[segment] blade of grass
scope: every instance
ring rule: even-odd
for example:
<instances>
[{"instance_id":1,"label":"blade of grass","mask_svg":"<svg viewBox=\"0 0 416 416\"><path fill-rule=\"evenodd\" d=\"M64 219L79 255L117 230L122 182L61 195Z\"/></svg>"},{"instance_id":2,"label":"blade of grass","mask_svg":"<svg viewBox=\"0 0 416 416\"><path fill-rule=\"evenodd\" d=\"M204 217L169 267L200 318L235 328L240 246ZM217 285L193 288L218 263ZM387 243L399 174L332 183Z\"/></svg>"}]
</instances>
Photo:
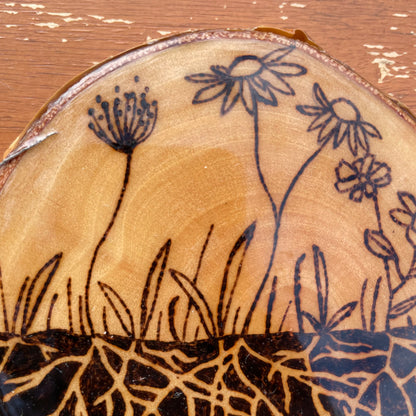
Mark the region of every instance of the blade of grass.
<instances>
[{"instance_id":1,"label":"blade of grass","mask_svg":"<svg viewBox=\"0 0 416 416\"><path fill-rule=\"evenodd\" d=\"M243 233L239 238L235 244L229 255L224 272L220 294L217 313L217 323L219 335L223 337L232 301L234 297L233 295L240 277L243 264L247 250L252 240L256 226L254 221ZM235 261L235 259L239 259L237 267L233 275L229 274ZM226 305L224 315L223 312L224 304Z\"/></svg>"},{"instance_id":2,"label":"blade of grass","mask_svg":"<svg viewBox=\"0 0 416 416\"><path fill-rule=\"evenodd\" d=\"M162 321L163 313L161 310L159 313L157 328L157 333L156 340L159 341L160 339L161 325Z\"/></svg>"},{"instance_id":3,"label":"blade of grass","mask_svg":"<svg viewBox=\"0 0 416 416\"><path fill-rule=\"evenodd\" d=\"M206 250L208 246L209 241L213 231L214 226L212 223L209 230L203 246L200 254L198 263L195 275L193 279L194 284L196 284L201 267L203 258ZM188 304L187 311L184 322L182 332L182 336L185 341L186 336L187 326L190 313L192 308L192 304L190 300L188 300Z\"/></svg>"},{"instance_id":4,"label":"blade of grass","mask_svg":"<svg viewBox=\"0 0 416 416\"><path fill-rule=\"evenodd\" d=\"M28 284L30 279L28 275L24 281L20 288L20 289L17 300L15 304L13 320L12 329L12 334L16 334L17 320L18 322L21 304Z\"/></svg>"},{"instance_id":5,"label":"blade of grass","mask_svg":"<svg viewBox=\"0 0 416 416\"><path fill-rule=\"evenodd\" d=\"M274 276L273 280L272 285L271 291L269 296L267 312L266 319L265 328L266 326L266 334L270 334L271 322L271 316L275 300L276 294L277 276Z\"/></svg>"},{"instance_id":6,"label":"blade of grass","mask_svg":"<svg viewBox=\"0 0 416 416\"><path fill-rule=\"evenodd\" d=\"M317 289L317 293L319 310L321 326L326 327L328 308L328 278L326 265L325 258L323 253L317 245L313 245L313 251L315 274L315 278Z\"/></svg>"},{"instance_id":7,"label":"blade of grass","mask_svg":"<svg viewBox=\"0 0 416 416\"><path fill-rule=\"evenodd\" d=\"M123 330L129 338L130 337L135 338L135 333L134 322L133 317L130 310L125 302L119 294L109 285L102 282L98 282L99 287L103 293L107 301L113 310ZM129 323L130 328L127 327ZM127 319L128 323L125 322Z\"/></svg>"},{"instance_id":8,"label":"blade of grass","mask_svg":"<svg viewBox=\"0 0 416 416\"><path fill-rule=\"evenodd\" d=\"M302 315L306 317L316 332L318 333L321 331L322 327L321 323L316 319L313 315L306 311L302 311Z\"/></svg>"},{"instance_id":9,"label":"blade of grass","mask_svg":"<svg viewBox=\"0 0 416 416\"><path fill-rule=\"evenodd\" d=\"M47 320L47 330L49 331L51 328L51 321L54 307L58 298L58 294L56 292L52 297L49 310Z\"/></svg>"},{"instance_id":10,"label":"blade of grass","mask_svg":"<svg viewBox=\"0 0 416 416\"><path fill-rule=\"evenodd\" d=\"M306 255L304 252L297 260L295 268L294 277L294 291L295 305L298 324L300 334L304 332L303 321L303 317L301 307L301 303L300 294L301 290L300 273L300 267L305 259Z\"/></svg>"},{"instance_id":11,"label":"blade of grass","mask_svg":"<svg viewBox=\"0 0 416 416\"><path fill-rule=\"evenodd\" d=\"M292 303L292 300L290 300L283 316L278 330L278 333L281 333L282 331L283 326L285 321L288 314L289 309Z\"/></svg>"},{"instance_id":12,"label":"blade of grass","mask_svg":"<svg viewBox=\"0 0 416 416\"><path fill-rule=\"evenodd\" d=\"M9 326L8 321L7 310L5 302L5 297L3 283L2 272L0 268L0 293L2 305L3 315L3 322L4 324L5 332L9 332Z\"/></svg>"},{"instance_id":13,"label":"blade of grass","mask_svg":"<svg viewBox=\"0 0 416 416\"><path fill-rule=\"evenodd\" d=\"M80 295L78 298L79 303L78 306L79 318L80 326L80 330L82 335L86 335L86 333L84 321L83 300L83 296Z\"/></svg>"},{"instance_id":14,"label":"blade of grass","mask_svg":"<svg viewBox=\"0 0 416 416\"><path fill-rule=\"evenodd\" d=\"M367 287L368 279L366 279L363 284L361 292L360 301L360 310L361 314L362 326L364 331L367 331L367 325L365 316L364 303L366 289Z\"/></svg>"},{"instance_id":15,"label":"blade of grass","mask_svg":"<svg viewBox=\"0 0 416 416\"><path fill-rule=\"evenodd\" d=\"M168 309L169 323L169 329L171 334L174 339L174 340L179 342L180 340L175 327L175 308L177 303L179 299L179 296L176 296L170 301Z\"/></svg>"},{"instance_id":16,"label":"blade of grass","mask_svg":"<svg viewBox=\"0 0 416 416\"><path fill-rule=\"evenodd\" d=\"M373 295L373 299L371 311L370 327L370 331L373 332L375 331L376 311L377 302L379 294L379 291L381 283L382 277L380 276L377 280L375 288Z\"/></svg>"},{"instance_id":17,"label":"blade of grass","mask_svg":"<svg viewBox=\"0 0 416 416\"><path fill-rule=\"evenodd\" d=\"M240 311L240 309L242 308L238 307L235 314L233 322L232 333L233 336L236 332L236 327Z\"/></svg>"},{"instance_id":18,"label":"blade of grass","mask_svg":"<svg viewBox=\"0 0 416 416\"><path fill-rule=\"evenodd\" d=\"M215 326L212 312L209 307L203 295L190 279L185 275L177 271L171 269L170 272L173 278L188 297L191 301L197 312L200 318L202 324L206 332L209 337L217 336L217 332Z\"/></svg>"},{"instance_id":19,"label":"blade of grass","mask_svg":"<svg viewBox=\"0 0 416 416\"><path fill-rule=\"evenodd\" d=\"M73 326L72 307L72 285L71 278L68 278L67 287L67 301L68 315L69 327L69 331L72 335L74 331Z\"/></svg>"},{"instance_id":20,"label":"blade of grass","mask_svg":"<svg viewBox=\"0 0 416 416\"><path fill-rule=\"evenodd\" d=\"M171 240L168 240L162 247L158 253L151 266L148 274L142 294L141 301L140 330L140 336L142 340L145 337L152 319L158 297L161 284L165 271L169 254L171 244Z\"/></svg>"},{"instance_id":21,"label":"blade of grass","mask_svg":"<svg viewBox=\"0 0 416 416\"><path fill-rule=\"evenodd\" d=\"M62 257L62 253L58 253L53 257L41 268L32 281L26 297L23 316L22 333L24 336L32 325L48 287L59 266ZM30 308L33 295L39 285L40 288L34 304L32 308ZM42 275L47 275L46 278ZM49 273L46 272L51 269Z\"/></svg>"},{"instance_id":22,"label":"blade of grass","mask_svg":"<svg viewBox=\"0 0 416 416\"><path fill-rule=\"evenodd\" d=\"M349 303L345 305L336 312L331 318L327 324L326 327L329 331L333 329L337 326L343 321L350 316L355 309L358 303L359 302L355 301Z\"/></svg>"}]
</instances>

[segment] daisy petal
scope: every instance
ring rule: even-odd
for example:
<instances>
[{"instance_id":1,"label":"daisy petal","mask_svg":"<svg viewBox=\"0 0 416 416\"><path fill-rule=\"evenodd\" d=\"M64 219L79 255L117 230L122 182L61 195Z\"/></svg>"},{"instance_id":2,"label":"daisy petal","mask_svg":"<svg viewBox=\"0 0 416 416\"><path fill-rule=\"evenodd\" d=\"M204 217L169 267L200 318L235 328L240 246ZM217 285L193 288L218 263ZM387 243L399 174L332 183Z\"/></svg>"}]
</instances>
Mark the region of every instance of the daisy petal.
<instances>
[{"instance_id":1,"label":"daisy petal","mask_svg":"<svg viewBox=\"0 0 416 416\"><path fill-rule=\"evenodd\" d=\"M387 185L390 184L391 180L391 170L389 166L385 163L378 163L376 164L376 168L372 171L370 177L371 177L371 181L378 187L382 187Z\"/></svg>"},{"instance_id":2,"label":"daisy petal","mask_svg":"<svg viewBox=\"0 0 416 416\"><path fill-rule=\"evenodd\" d=\"M335 186L338 192L342 193L349 192L356 188L359 182L357 177L356 179L346 182L348 181L342 182L344 181L337 181L335 184Z\"/></svg>"},{"instance_id":3,"label":"daisy petal","mask_svg":"<svg viewBox=\"0 0 416 416\"><path fill-rule=\"evenodd\" d=\"M208 83L206 84L220 82L220 78L217 75L213 74L200 73L198 74L193 74L185 77L185 80L196 83Z\"/></svg>"},{"instance_id":4,"label":"daisy petal","mask_svg":"<svg viewBox=\"0 0 416 416\"><path fill-rule=\"evenodd\" d=\"M317 116L319 117L326 112L322 107L306 105L297 105L296 107L297 111L305 115L312 116Z\"/></svg>"},{"instance_id":5,"label":"daisy petal","mask_svg":"<svg viewBox=\"0 0 416 416\"><path fill-rule=\"evenodd\" d=\"M348 145L351 152L354 156L357 156L358 150L357 139L356 141L355 135L351 134L348 137Z\"/></svg>"},{"instance_id":6,"label":"daisy petal","mask_svg":"<svg viewBox=\"0 0 416 416\"><path fill-rule=\"evenodd\" d=\"M227 67L219 65L212 65L210 68L213 73L220 77L218 78L223 80L226 79L224 78L229 76L229 71Z\"/></svg>"},{"instance_id":7,"label":"daisy petal","mask_svg":"<svg viewBox=\"0 0 416 416\"><path fill-rule=\"evenodd\" d=\"M340 130L343 123L338 119L338 120L334 129L334 143L333 145L334 149L339 147L339 146L342 142L343 141L339 140L340 134Z\"/></svg>"},{"instance_id":8,"label":"daisy petal","mask_svg":"<svg viewBox=\"0 0 416 416\"><path fill-rule=\"evenodd\" d=\"M321 129L318 135L318 143L324 143L331 139L337 131L337 127L338 123L334 117L331 117L325 125L321 127ZM335 141L334 143L334 149L335 147Z\"/></svg>"},{"instance_id":9,"label":"daisy petal","mask_svg":"<svg viewBox=\"0 0 416 416\"><path fill-rule=\"evenodd\" d=\"M227 85L221 82L219 83L210 85L201 89L196 93L192 102L194 104L198 104L208 102L213 100L217 98L226 92L227 88Z\"/></svg>"},{"instance_id":10,"label":"daisy petal","mask_svg":"<svg viewBox=\"0 0 416 416\"><path fill-rule=\"evenodd\" d=\"M277 99L274 93L272 92L270 82L263 80L261 76L257 76L250 78L251 84L255 91L257 99L267 105L277 106Z\"/></svg>"},{"instance_id":11,"label":"daisy petal","mask_svg":"<svg viewBox=\"0 0 416 416\"><path fill-rule=\"evenodd\" d=\"M309 132L327 125L330 121L333 116L334 115L330 112L323 111L319 116L315 118L309 126L307 130Z\"/></svg>"},{"instance_id":12,"label":"daisy petal","mask_svg":"<svg viewBox=\"0 0 416 416\"><path fill-rule=\"evenodd\" d=\"M272 88L283 94L288 95L295 95L295 91L293 89L282 77L279 73L271 70L269 72L273 74L275 76L273 82L270 82ZM267 72L269 71L264 71Z\"/></svg>"},{"instance_id":13,"label":"daisy petal","mask_svg":"<svg viewBox=\"0 0 416 416\"><path fill-rule=\"evenodd\" d=\"M262 85L262 88L265 88L267 86L273 86L276 82L276 75L272 72L265 68L258 76L252 77L252 80L255 85ZM277 82L281 81L278 78Z\"/></svg>"},{"instance_id":14,"label":"daisy petal","mask_svg":"<svg viewBox=\"0 0 416 416\"><path fill-rule=\"evenodd\" d=\"M254 87L253 89L257 100L267 105L276 106L277 106L278 103L276 97L273 93L270 88L266 88L265 90L257 88Z\"/></svg>"},{"instance_id":15,"label":"daisy petal","mask_svg":"<svg viewBox=\"0 0 416 416\"><path fill-rule=\"evenodd\" d=\"M318 102L322 107L329 108L329 102L326 96L321 88L318 83L315 83L313 87L314 95L316 99Z\"/></svg>"},{"instance_id":16,"label":"daisy petal","mask_svg":"<svg viewBox=\"0 0 416 416\"><path fill-rule=\"evenodd\" d=\"M361 172L367 175L369 172L371 178L371 172L372 172L375 161L375 156L371 154L370 154L358 160L362 160L360 171Z\"/></svg>"},{"instance_id":17,"label":"daisy petal","mask_svg":"<svg viewBox=\"0 0 416 416\"><path fill-rule=\"evenodd\" d=\"M307 71L306 68L300 65L292 63L277 63L273 62L271 63L266 64L267 68L279 73L281 77L282 76L290 77L295 76L300 76L306 74Z\"/></svg>"},{"instance_id":18,"label":"daisy petal","mask_svg":"<svg viewBox=\"0 0 416 416\"><path fill-rule=\"evenodd\" d=\"M411 224L412 220L412 215L408 212L402 209L394 209L389 211L390 216L393 221L399 225L403 227L407 227Z\"/></svg>"},{"instance_id":19,"label":"daisy petal","mask_svg":"<svg viewBox=\"0 0 416 416\"><path fill-rule=\"evenodd\" d=\"M261 89L259 90L265 91L269 88L270 84L271 83L266 80L261 77L263 76L252 76L251 79L252 84L255 88L256 89Z\"/></svg>"},{"instance_id":20,"label":"daisy petal","mask_svg":"<svg viewBox=\"0 0 416 416\"><path fill-rule=\"evenodd\" d=\"M416 198L411 194L407 192L398 192L398 197L401 203L407 211L411 214L415 214L416 212Z\"/></svg>"},{"instance_id":21,"label":"daisy petal","mask_svg":"<svg viewBox=\"0 0 416 416\"><path fill-rule=\"evenodd\" d=\"M253 115L254 110L255 92L254 87L251 86L250 83L247 79L244 79L244 80L240 82L240 93L242 100L243 103L247 111L250 115Z\"/></svg>"},{"instance_id":22,"label":"daisy petal","mask_svg":"<svg viewBox=\"0 0 416 416\"><path fill-rule=\"evenodd\" d=\"M293 46L286 46L279 48L267 54L261 59L264 64L268 64L274 62L278 62L283 58L293 51L296 48Z\"/></svg>"},{"instance_id":23,"label":"daisy petal","mask_svg":"<svg viewBox=\"0 0 416 416\"><path fill-rule=\"evenodd\" d=\"M338 145L342 144L346 137L349 137L350 133L350 124L348 123L343 122L342 124L341 122L340 129L338 135Z\"/></svg>"},{"instance_id":24,"label":"daisy petal","mask_svg":"<svg viewBox=\"0 0 416 416\"><path fill-rule=\"evenodd\" d=\"M354 201L355 202L361 202L364 195L364 190L363 186L357 186L350 192L349 196L350 200Z\"/></svg>"},{"instance_id":25,"label":"daisy petal","mask_svg":"<svg viewBox=\"0 0 416 416\"><path fill-rule=\"evenodd\" d=\"M380 139L382 139L382 137L380 133L376 128L376 127L369 123L362 121L360 121L360 125L365 132L372 137L376 137Z\"/></svg>"},{"instance_id":26,"label":"daisy petal","mask_svg":"<svg viewBox=\"0 0 416 416\"><path fill-rule=\"evenodd\" d=\"M358 172L354 166L344 160L343 160L339 163L338 167L335 170L337 178L339 182L350 182L357 178Z\"/></svg>"},{"instance_id":27,"label":"daisy petal","mask_svg":"<svg viewBox=\"0 0 416 416\"><path fill-rule=\"evenodd\" d=\"M225 93L225 97L224 97L221 109L221 114L224 115L228 113L234 106L238 100L240 96L238 85L237 87L234 82L229 84L228 83Z\"/></svg>"},{"instance_id":28,"label":"daisy petal","mask_svg":"<svg viewBox=\"0 0 416 416\"><path fill-rule=\"evenodd\" d=\"M367 153L369 150L369 145L366 134L365 135L365 130L362 129L360 125L355 124L354 127L354 137L357 144Z\"/></svg>"}]
</instances>

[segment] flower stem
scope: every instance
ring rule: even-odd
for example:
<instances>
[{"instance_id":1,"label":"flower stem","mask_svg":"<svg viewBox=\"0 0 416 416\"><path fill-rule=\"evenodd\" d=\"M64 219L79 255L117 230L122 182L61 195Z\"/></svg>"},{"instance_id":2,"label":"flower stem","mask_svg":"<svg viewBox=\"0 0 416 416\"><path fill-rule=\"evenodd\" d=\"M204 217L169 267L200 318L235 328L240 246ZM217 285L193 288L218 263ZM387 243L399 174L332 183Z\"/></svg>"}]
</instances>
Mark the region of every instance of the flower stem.
<instances>
[{"instance_id":1,"label":"flower stem","mask_svg":"<svg viewBox=\"0 0 416 416\"><path fill-rule=\"evenodd\" d=\"M132 154L127 152L125 173L122 187L120 193L119 198L111 219L106 229L96 247L89 267L87 280L85 288L85 309L87 321L91 336L95 336L94 326L92 321L90 307L89 296L91 284L92 276L93 269L100 249L106 240L110 231L112 228L121 206L122 201L124 197L128 182L130 173Z\"/></svg>"},{"instance_id":2,"label":"flower stem","mask_svg":"<svg viewBox=\"0 0 416 416\"><path fill-rule=\"evenodd\" d=\"M412 260L410 265L409 270L406 276L406 280L408 279L416 276L416 247L413 252L413 255Z\"/></svg>"},{"instance_id":3,"label":"flower stem","mask_svg":"<svg viewBox=\"0 0 416 416\"><path fill-rule=\"evenodd\" d=\"M381 221L381 217L379 205L378 201L378 197L376 192L374 192L373 197L373 199L375 210L377 221L378 229L381 234L383 234L382 226Z\"/></svg>"},{"instance_id":4,"label":"flower stem","mask_svg":"<svg viewBox=\"0 0 416 416\"><path fill-rule=\"evenodd\" d=\"M254 121L255 145L255 157L257 170L260 181L272 207L275 228L273 236L273 245L268 266L262 281L250 308L245 320L242 332L243 334L247 333L251 320L265 286L269 278L271 269L273 265L278 242L279 231L281 223L281 219L288 199L299 178L300 178L306 169L313 161L317 157L328 141L326 141L306 160L292 180L284 195L278 211L276 205L264 179L260 164L259 151L259 138L258 115L257 106L255 106L253 115Z\"/></svg>"},{"instance_id":5,"label":"flower stem","mask_svg":"<svg viewBox=\"0 0 416 416\"><path fill-rule=\"evenodd\" d=\"M393 290L392 286L391 279L390 267L388 262L388 258L383 258L384 268L385 270L389 293L389 297L388 312L386 318L386 330L389 330L390 326L389 325L389 314L392 306L393 296ZM381 235L384 235L382 227L380 210L379 205L377 192L374 192L373 196L373 200L374 204L378 227L378 229Z\"/></svg>"}]
</instances>

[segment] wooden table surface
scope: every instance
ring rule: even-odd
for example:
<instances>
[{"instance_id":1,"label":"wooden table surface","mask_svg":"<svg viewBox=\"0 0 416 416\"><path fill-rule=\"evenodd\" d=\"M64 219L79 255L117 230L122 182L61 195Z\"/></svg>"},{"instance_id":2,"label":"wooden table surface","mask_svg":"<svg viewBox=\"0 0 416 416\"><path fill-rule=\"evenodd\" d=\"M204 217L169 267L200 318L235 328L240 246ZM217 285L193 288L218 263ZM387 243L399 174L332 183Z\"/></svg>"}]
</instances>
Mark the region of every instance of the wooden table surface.
<instances>
[{"instance_id":1,"label":"wooden table surface","mask_svg":"<svg viewBox=\"0 0 416 416\"><path fill-rule=\"evenodd\" d=\"M150 40L192 29L275 27L283 29L302 29L318 44L335 58L345 63L381 90L407 106L412 112L416 114L416 0L370 0L358 2L354 0L300 0L292 1L270 0L120 0L116 1L46 0L24 1L0 1L0 153L3 153L47 100L62 86L83 71L105 59Z\"/></svg>"}]
</instances>

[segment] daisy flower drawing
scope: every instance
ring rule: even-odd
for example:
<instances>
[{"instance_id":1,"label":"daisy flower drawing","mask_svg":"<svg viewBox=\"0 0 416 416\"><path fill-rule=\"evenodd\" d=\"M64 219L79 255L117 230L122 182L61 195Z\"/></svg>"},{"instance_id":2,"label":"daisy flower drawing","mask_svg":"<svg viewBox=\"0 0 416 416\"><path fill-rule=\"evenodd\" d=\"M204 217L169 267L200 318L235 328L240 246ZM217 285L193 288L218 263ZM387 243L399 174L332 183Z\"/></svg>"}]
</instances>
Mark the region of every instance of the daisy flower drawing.
<instances>
[{"instance_id":1,"label":"daisy flower drawing","mask_svg":"<svg viewBox=\"0 0 416 416\"><path fill-rule=\"evenodd\" d=\"M272 249L268 266L261 284L244 322L243 333L247 332L253 313L257 305L266 283L269 278L274 259L277 246L280 218L277 207L266 181L261 167L260 154L259 121L259 104L275 107L279 106L278 96L295 96L295 91L289 82L295 78L306 74L307 69L300 64L286 60L296 48L292 46L283 46L261 57L254 55L243 55L235 57L229 66L215 65L210 66L209 72L195 73L185 77L187 81L200 85L192 100L192 104L202 104L217 100L221 102L220 114L224 116L239 104L243 106L246 112L253 118L254 145L254 157L258 176L262 187L269 201L273 215L275 227Z\"/></svg>"},{"instance_id":2,"label":"daisy flower drawing","mask_svg":"<svg viewBox=\"0 0 416 416\"><path fill-rule=\"evenodd\" d=\"M334 149L338 148L344 141L346 141L352 154L356 157L360 147L366 155L369 151L369 140L372 138L382 139L381 135L375 126L363 120L359 110L354 103L347 99L342 97L329 101L319 84L315 83L313 87L313 91L316 105L298 105L296 108L300 113L314 118L307 130L309 132L318 130L318 145L322 146L332 140Z\"/></svg>"}]
</instances>

